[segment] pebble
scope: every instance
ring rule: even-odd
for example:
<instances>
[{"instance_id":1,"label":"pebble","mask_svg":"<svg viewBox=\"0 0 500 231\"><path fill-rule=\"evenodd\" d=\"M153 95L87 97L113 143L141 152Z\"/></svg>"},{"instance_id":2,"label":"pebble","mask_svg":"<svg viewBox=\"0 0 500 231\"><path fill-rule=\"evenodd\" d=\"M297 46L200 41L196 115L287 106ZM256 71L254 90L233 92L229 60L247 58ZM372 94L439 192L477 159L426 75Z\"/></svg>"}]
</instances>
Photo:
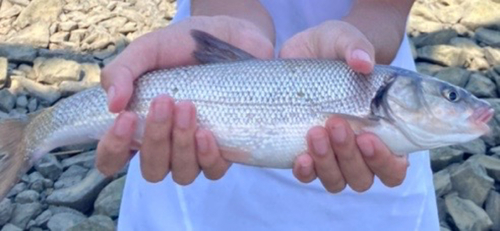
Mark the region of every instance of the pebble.
<instances>
[{"instance_id":1,"label":"pebble","mask_svg":"<svg viewBox=\"0 0 500 231\"><path fill-rule=\"evenodd\" d=\"M467 84L465 89L469 91L476 96L482 98L495 98L498 96L496 86L494 82L489 78L483 75L477 73L473 73L470 77L469 81Z\"/></svg>"},{"instance_id":2,"label":"pebble","mask_svg":"<svg viewBox=\"0 0 500 231\"><path fill-rule=\"evenodd\" d=\"M36 225L41 227L46 226L49 220L52 216L52 212L49 210L44 210L40 215L36 217L35 221Z\"/></svg>"},{"instance_id":3,"label":"pebble","mask_svg":"<svg viewBox=\"0 0 500 231\"><path fill-rule=\"evenodd\" d=\"M50 58L48 59L42 58L38 59L35 59L34 68L35 72L38 73L37 81L48 84L57 84L61 82L66 80L73 81L80 81L80 76L81 68L79 64L75 61L62 59L58 58Z\"/></svg>"},{"instance_id":4,"label":"pebble","mask_svg":"<svg viewBox=\"0 0 500 231\"><path fill-rule=\"evenodd\" d=\"M25 107L28 105L28 100L26 95L19 95L21 96L17 97L16 102L16 107L24 108Z\"/></svg>"},{"instance_id":5,"label":"pebble","mask_svg":"<svg viewBox=\"0 0 500 231\"><path fill-rule=\"evenodd\" d=\"M2 228L0 231L20 231L24 230L10 223L8 224L7 224L3 227Z\"/></svg>"},{"instance_id":6,"label":"pebble","mask_svg":"<svg viewBox=\"0 0 500 231\"><path fill-rule=\"evenodd\" d=\"M16 195L15 202L17 203L21 203L21 204L37 202L39 199L40 195L37 191L31 190L26 190Z\"/></svg>"},{"instance_id":7,"label":"pebble","mask_svg":"<svg viewBox=\"0 0 500 231\"><path fill-rule=\"evenodd\" d=\"M119 214L121 198L122 198L122 194L125 182L125 176L115 180L109 184L101 191L94 204L95 214L99 214L108 216L113 218L117 218Z\"/></svg>"},{"instance_id":8,"label":"pebble","mask_svg":"<svg viewBox=\"0 0 500 231\"><path fill-rule=\"evenodd\" d=\"M498 182L500 182L500 159L494 157L483 155L475 155L468 159L467 161L473 161L484 167L488 175L489 176L494 179Z\"/></svg>"},{"instance_id":9,"label":"pebble","mask_svg":"<svg viewBox=\"0 0 500 231\"><path fill-rule=\"evenodd\" d=\"M462 52L462 49L448 45L435 45L431 46L427 46L417 49L418 58L426 61L440 65L447 66L461 66L465 64L465 56Z\"/></svg>"},{"instance_id":10,"label":"pebble","mask_svg":"<svg viewBox=\"0 0 500 231\"><path fill-rule=\"evenodd\" d=\"M34 48L30 46L22 46L10 44L0 44L0 56L5 57L7 57L9 61L14 62L33 62L37 55L37 50Z\"/></svg>"},{"instance_id":11,"label":"pebble","mask_svg":"<svg viewBox=\"0 0 500 231\"><path fill-rule=\"evenodd\" d=\"M4 198L0 203L0 226L2 226L6 224L10 219L13 212L15 206L11 201L10 199L6 198Z\"/></svg>"},{"instance_id":12,"label":"pebble","mask_svg":"<svg viewBox=\"0 0 500 231\"><path fill-rule=\"evenodd\" d=\"M100 215L93 215L84 221L68 229L67 231L114 231L115 229L115 225L112 219L106 216Z\"/></svg>"},{"instance_id":13,"label":"pebble","mask_svg":"<svg viewBox=\"0 0 500 231\"><path fill-rule=\"evenodd\" d=\"M8 62L7 58L3 57L0 57L0 88L5 84L7 80L8 66Z\"/></svg>"},{"instance_id":14,"label":"pebble","mask_svg":"<svg viewBox=\"0 0 500 231\"><path fill-rule=\"evenodd\" d=\"M50 34L49 29L50 24L44 21L40 21L34 23L18 32L13 36L7 39L7 42L25 45L29 45L37 47L37 48L48 47L49 43L49 38Z\"/></svg>"},{"instance_id":15,"label":"pebble","mask_svg":"<svg viewBox=\"0 0 500 231\"><path fill-rule=\"evenodd\" d=\"M7 113L11 111L14 107L16 102L16 97L6 89L2 89L1 91L0 89L0 110Z\"/></svg>"},{"instance_id":16,"label":"pebble","mask_svg":"<svg viewBox=\"0 0 500 231\"><path fill-rule=\"evenodd\" d=\"M53 180L57 180L61 174L63 169L61 164L57 159L55 156L48 154L50 155L44 155L35 165L35 169L46 178Z\"/></svg>"},{"instance_id":17,"label":"pebble","mask_svg":"<svg viewBox=\"0 0 500 231\"><path fill-rule=\"evenodd\" d=\"M434 186L435 186L436 197L439 197L445 195L451 191L452 189L452 185L450 177L450 175L447 169L444 169L434 174L433 175Z\"/></svg>"},{"instance_id":18,"label":"pebble","mask_svg":"<svg viewBox=\"0 0 500 231\"><path fill-rule=\"evenodd\" d=\"M453 84L460 87L465 87L470 78L471 72L468 71L464 69L456 67L447 67L437 72L434 76L442 80Z\"/></svg>"},{"instance_id":19,"label":"pebble","mask_svg":"<svg viewBox=\"0 0 500 231\"><path fill-rule=\"evenodd\" d=\"M78 165L74 165L69 167L66 171L62 173L58 180L55 182L54 187L56 189L65 188L74 185L79 182L84 178L88 171L88 169L80 166Z\"/></svg>"},{"instance_id":20,"label":"pebble","mask_svg":"<svg viewBox=\"0 0 500 231\"><path fill-rule=\"evenodd\" d=\"M42 212L42 205L38 202L33 202L35 203L16 204L10 222L11 223L21 228L25 228L30 220L35 218L37 216Z\"/></svg>"},{"instance_id":21,"label":"pebble","mask_svg":"<svg viewBox=\"0 0 500 231\"><path fill-rule=\"evenodd\" d=\"M41 84L29 79L21 77L14 77L13 75L12 79L18 81L20 85L24 89L29 93L34 96L38 98L44 102L49 105L51 105L55 102L61 97L61 93L57 87L46 85Z\"/></svg>"},{"instance_id":22,"label":"pebble","mask_svg":"<svg viewBox=\"0 0 500 231\"><path fill-rule=\"evenodd\" d=\"M476 139L469 142L455 145L450 146L450 148L451 148L463 151L466 153L471 154L482 154L486 153L486 145L484 141L480 139Z\"/></svg>"},{"instance_id":23,"label":"pebble","mask_svg":"<svg viewBox=\"0 0 500 231\"><path fill-rule=\"evenodd\" d=\"M484 28L480 28L475 31L475 38L480 42L488 46L499 47L500 47L500 31L493 30Z\"/></svg>"},{"instance_id":24,"label":"pebble","mask_svg":"<svg viewBox=\"0 0 500 231\"><path fill-rule=\"evenodd\" d=\"M62 7L63 5L61 0L33 0L21 13L14 23L16 27L23 28L27 26L34 23L43 21L49 24L56 21L59 15L62 11Z\"/></svg>"},{"instance_id":25,"label":"pebble","mask_svg":"<svg viewBox=\"0 0 500 231\"><path fill-rule=\"evenodd\" d=\"M443 30L431 33L421 35L412 39L414 41L416 48L420 48L425 46L434 45L446 44L450 43L451 39L452 39L458 36L457 32L456 31L451 29L446 29L448 30Z\"/></svg>"},{"instance_id":26,"label":"pebble","mask_svg":"<svg viewBox=\"0 0 500 231\"><path fill-rule=\"evenodd\" d=\"M38 103L36 98L30 98L30 99L27 106L29 112L33 112L36 111L38 104Z\"/></svg>"},{"instance_id":27,"label":"pebble","mask_svg":"<svg viewBox=\"0 0 500 231\"><path fill-rule=\"evenodd\" d=\"M500 65L500 49L498 48L485 47L484 50L484 55L486 59L491 66L495 66Z\"/></svg>"},{"instance_id":28,"label":"pebble","mask_svg":"<svg viewBox=\"0 0 500 231\"><path fill-rule=\"evenodd\" d=\"M489 216L492 221L493 225L492 226L492 230L500 230L500 193L496 192L492 190L493 191L490 191L489 195L486 201L485 210L486 212Z\"/></svg>"},{"instance_id":29,"label":"pebble","mask_svg":"<svg viewBox=\"0 0 500 231\"><path fill-rule=\"evenodd\" d=\"M73 165L79 165L86 168L92 168L94 167L95 159L95 151L91 151L83 153L82 153L69 158L62 160L62 164L64 168L67 168Z\"/></svg>"}]
</instances>

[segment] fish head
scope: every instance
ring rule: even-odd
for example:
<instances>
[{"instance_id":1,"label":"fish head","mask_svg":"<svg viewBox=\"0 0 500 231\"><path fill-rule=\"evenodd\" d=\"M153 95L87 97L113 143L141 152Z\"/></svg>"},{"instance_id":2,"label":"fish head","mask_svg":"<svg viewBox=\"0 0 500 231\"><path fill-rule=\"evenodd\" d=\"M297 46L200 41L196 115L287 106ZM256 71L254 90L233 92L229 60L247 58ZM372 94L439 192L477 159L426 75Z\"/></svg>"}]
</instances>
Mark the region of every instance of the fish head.
<instances>
[{"instance_id":1,"label":"fish head","mask_svg":"<svg viewBox=\"0 0 500 231\"><path fill-rule=\"evenodd\" d=\"M394 125L405 137L422 150L462 143L470 141L490 132L489 122L495 113L489 102L478 98L466 90L462 88L436 78L412 72L403 71L400 73L396 73L379 91L372 104L372 113Z\"/></svg>"}]
</instances>

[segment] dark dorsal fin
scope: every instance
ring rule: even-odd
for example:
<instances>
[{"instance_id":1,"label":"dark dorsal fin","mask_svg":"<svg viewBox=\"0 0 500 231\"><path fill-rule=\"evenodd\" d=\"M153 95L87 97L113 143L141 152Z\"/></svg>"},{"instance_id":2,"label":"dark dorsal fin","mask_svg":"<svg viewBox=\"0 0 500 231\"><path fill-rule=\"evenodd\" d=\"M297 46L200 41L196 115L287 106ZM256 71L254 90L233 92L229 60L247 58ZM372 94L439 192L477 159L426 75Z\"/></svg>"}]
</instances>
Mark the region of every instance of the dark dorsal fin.
<instances>
[{"instance_id":1,"label":"dark dorsal fin","mask_svg":"<svg viewBox=\"0 0 500 231\"><path fill-rule=\"evenodd\" d=\"M213 36L208 33L198 30L191 30L191 35L194 39L196 43L196 48L192 55L202 64L211 63L215 63L233 61L246 60L251 59L255 59L255 57L248 53Z\"/></svg>"}]
</instances>

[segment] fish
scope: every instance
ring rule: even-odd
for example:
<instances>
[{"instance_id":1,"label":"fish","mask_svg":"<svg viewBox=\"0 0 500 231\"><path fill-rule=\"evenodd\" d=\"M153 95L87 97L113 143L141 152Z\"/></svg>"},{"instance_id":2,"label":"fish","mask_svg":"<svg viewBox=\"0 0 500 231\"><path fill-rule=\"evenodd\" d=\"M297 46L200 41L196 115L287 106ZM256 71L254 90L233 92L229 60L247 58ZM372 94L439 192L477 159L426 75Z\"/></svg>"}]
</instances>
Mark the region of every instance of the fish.
<instances>
[{"instance_id":1,"label":"fish","mask_svg":"<svg viewBox=\"0 0 500 231\"><path fill-rule=\"evenodd\" d=\"M153 99L160 95L169 95L177 101L190 100L197 107L197 126L212 132L224 158L230 162L265 168L292 168L296 157L307 150L306 133L314 126L323 126L328 118L334 115L344 117L358 135L367 131L378 136L396 156L470 141L490 132L488 122L495 112L489 103L476 97L464 89L430 76L394 66L377 64L369 75L355 72L344 61L328 59L304 58L284 59L280 58L258 59L246 52L221 40L211 34L198 30L191 30L191 36L196 45L192 54L199 63L147 72L134 82L134 91L126 110L137 113L139 120L134 140L140 144L144 132L146 115ZM17 181L43 156L60 147L98 141L112 125L117 115L108 111L106 93L100 85L60 100L52 106L20 118L6 119L0 122L0 198L4 197Z\"/></svg>"}]
</instances>

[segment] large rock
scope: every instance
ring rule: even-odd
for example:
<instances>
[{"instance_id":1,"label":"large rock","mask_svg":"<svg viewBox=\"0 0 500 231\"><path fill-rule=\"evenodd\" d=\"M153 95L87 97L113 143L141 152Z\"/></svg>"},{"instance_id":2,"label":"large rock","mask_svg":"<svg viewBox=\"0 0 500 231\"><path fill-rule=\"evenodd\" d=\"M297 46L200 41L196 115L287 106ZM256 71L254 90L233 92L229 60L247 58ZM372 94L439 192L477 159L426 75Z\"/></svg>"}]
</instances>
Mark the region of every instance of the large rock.
<instances>
[{"instance_id":1,"label":"large rock","mask_svg":"<svg viewBox=\"0 0 500 231\"><path fill-rule=\"evenodd\" d=\"M486 201L485 209L487 214L488 214L491 219L493 223L492 230L500 230L500 193L496 192L492 190L493 191L490 191L489 195Z\"/></svg>"},{"instance_id":2,"label":"large rock","mask_svg":"<svg viewBox=\"0 0 500 231\"><path fill-rule=\"evenodd\" d=\"M0 203L0 226L2 226L6 224L10 219L13 211L14 210L14 206L9 198L4 198Z\"/></svg>"},{"instance_id":3,"label":"large rock","mask_svg":"<svg viewBox=\"0 0 500 231\"><path fill-rule=\"evenodd\" d=\"M18 203L29 203L38 202L40 195L37 191L31 190L26 190L16 195L15 202Z\"/></svg>"},{"instance_id":4,"label":"large rock","mask_svg":"<svg viewBox=\"0 0 500 231\"><path fill-rule=\"evenodd\" d=\"M106 178L96 169L92 169L88 174L81 182L70 187L56 190L50 195L47 198L47 202L52 205L61 205L73 208L78 210L84 212L92 207L94 201L100 192L111 179Z\"/></svg>"},{"instance_id":5,"label":"large rock","mask_svg":"<svg viewBox=\"0 0 500 231\"><path fill-rule=\"evenodd\" d=\"M91 151L83 153L82 153L66 159L62 160L62 164L64 168L68 168L72 165L79 165L86 168L90 168L94 167L95 159L95 151Z\"/></svg>"},{"instance_id":6,"label":"large rock","mask_svg":"<svg viewBox=\"0 0 500 231\"><path fill-rule=\"evenodd\" d=\"M11 223L19 227L24 229L30 220L33 219L37 216L42 212L42 205L38 202L33 202L35 203L18 204L16 205L11 218L10 223Z\"/></svg>"},{"instance_id":7,"label":"large rock","mask_svg":"<svg viewBox=\"0 0 500 231\"><path fill-rule=\"evenodd\" d=\"M50 24L42 21L41 22L37 22L27 27L15 34L6 41L8 42L18 44L35 46L36 47L48 47L50 34L49 28Z\"/></svg>"},{"instance_id":8,"label":"large rock","mask_svg":"<svg viewBox=\"0 0 500 231\"><path fill-rule=\"evenodd\" d=\"M64 231L71 227L76 225L81 222L83 222L86 218L85 216L72 213L58 213L60 214L56 214L50 218L47 225L50 230L53 231Z\"/></svg>"},{"instance_id":9,"label":"large rock","mask_svg":"<svg viewBox=\"0 0 500 231\"><path fill-rule=\"evenodd\" d=\"M34 69L37 76L38 76L37 81L49 84L57 84L61 82L66 80L73 81L79 81L80 77L81 67L77 62L70 60L59 59L59 58L46 59L40 58L42 59L36 59L34 65Z\"/></svg>"},{"instance_id":10,"label":"large rock","mask_svg":"<svg viewBox=\"0 0 500 231\"><path fill-rule=\"evenodd\" d=\"M454 190L456 190L461 198L468 199L472 201L477 205L481 207L486 199L490 190L493 188L494 182L492 178L488 176L485 169L479 164L473 161L466 161L458 167L450 171L452 185Z\"/></svg>"},{"instance_id":11,"label":"large rock","mask_svg":"<svg viewBox=\"0 0 500 231\"><path fill-rule=\"evenodd\" d=\"M486 25L500 27L500 14L497 13L500 11L500 3L492 1L478 0L467 0L463 7L467 9L467 12L461 20L460 23L466 26L472 30L476 30L478 28Z\"/></svg>"},{"instance_id":12,"label":"large rock","mask_svg":"<svg viewBox=\"0 0 500 231\"><path fill-rule=\"evenodd\" d=\"M115 227L114 223L112 219L106 216L100 215L95 215L90 217L86 220L68 229L67 231L114 231Z\"/></svg>"},{"instance_id":13,"label":"large rock","mask_svg":"<svg viewBox=\"0 0 500 231\"><path fill-rule=\"evenodd\" d=\"M10 111L14 108L16 100L16 97L12 94L6 89L2 89L1 91L0 89L0 111L3 111L8 113Z\"/></svg>"},{"instance_id":14,"label":"large rock","mask_svg":"<svg viewBox=\"0 0 500 231\"><path fill-rule=\"evenodd\" d=\"M473 202L469 200L460 198L455 194L449 194L445 199L446 208L455 226L460 230L489 230L492 226L492 222L488 215L482 208L478 206Z\"/></svg>"},{"instance_id":15,"label":"large rock","mask_svg":"<svg viewBox=\"0 0 500 231\"><path fill-rule=\"evenodd\" d=\"M433 175L433 179L435 187L436 196L439 197L445 195L451 191L452 190L452 186L451 182L450 175L447 169L443 169Z\"/></svg>"},{"instance_id":16,"label":"large rock","mask_svg":"<svg viewBox=\"0 0 500 231\"><path fill-rule=\"evenodd\" d=\"M436 45L432 46L426 46L421 48L417 50L418 54L418 58L427 61L437 64L447 66L462 66L466 63L465 55L462 51L462 49L458 48L448 45Z\"/></svg>"},{"instance_id":17,"label":"large rock","mask_svg":"<svg viewBox=\"0 0 500 231\"><path fill-rule=\"evenodd\" d=\"M432 76L436 74L438 72L444 69L444 67L439 65L429 63L425 62L417 62L416 64L416 68L418 72L424 74Z\"/></svg>"},{"instance_id":18,"label":"large rock","mask_svg":"<svg viewBox=\"0 0 500 231\"><path fill-rule=\"evenodd\" d=\"M494 157L483 155L474 155L466 161L470 161L475 162L483 167L486 171L488 175L497 181L500 182L500 159Z\"/></svg>"},{"instance_id":19,"label":"large rock","mask_svg":"<svg viewBox=\"0 0 500 231\"><path fill-rule=\"evenodd\" d=\"M22 77L12 77L12 81L17 81L19 85L23 87L27 92L41 100L42 102L46 104L51 105L55 102L61 97L61 93L58 88L53 86L45 85L38 83L35 81Z\"/></svg>"},{"instance_id":20,"label":"large rock","mask_svg":"<svg viewBox=\"0 0 500 231\"><path fill-rule=\"evenodd\" d=\"M484 28L480 28L476 30L475 37L478 41L484 44L489 46L500 47L500 31L493 30Z\"/></svg>"},{"instance_id":21,"label":"large rock","mask_svg":"<svg viewBox=\"0 0 500 231\"><path fill-rule=\"evenodd\" d=\"M95 213L109 216L114 218L118 217L122 195L123 190L125 182L125 176L124 176L112 182L101 191L94 204Z\"/></svg>"},{"instance_id":22,"label":"large rock","mask_svg":"<svg viewBox=\"0 0 500 231\"><path fill-rule=\"evenodd\" d=\"M35 165L35 169L39 172L46 178L53 180L57 180L61 174L62 172L62 166L61 164L54 155L44 155L41 160L38 161Z\"/></svg>"},{"instance_id":23,"label":"large rock","mask_svg":"<svg viewBox=\"0 0 500 231\"><path fill-rule=\"evenodd\" d=\"M451 40L452 38L457 37L458 33L454 30L448 29L447 30L443 30L431 33L425 34L423 34L419 36L414 38L413 40L416 47L419 48L426 46L433 45L448 44Z\"/></svg>"},{"instance_id":24,"label":"large rock","mask_svg":"<svg viewBox=\"0 0 500 231\"><path fill-rule=\"evenodd\" d=\"M52 212L49 210L45 210L45 211L40 214L40 215L35 218L35 222L37 226L46 226L48 221L49 221L52 216Z\"/></svg>"},{"instance_id":25,"label":"large rock","mask_svg":"<svg viewBox=\"0 0 500 231\"><path fill-rule=\"evenodd\" d=\"M437 172L441 170L454 163L461 163L463 160L464 152L460 150L453 149L449 147L441 147L443 148L438 148L430 150L431 165L433 172Z\"/></svg>"},{"instance_id":26,"label":"large rock","mask_svg":"<svg viewBox=\"0 0 500 231\"><path fill-rule=\"evenodd\" d=\"M20 231L24 230L14 225L9 223L10 224L7 224L3 227L2 228L0 231Z\"/></svg>"},{"instance_id":27,"label":"large rock","mask_svg":"<svg viewBox=\"0 0 500 231\"><path fill-rule=\"evenodd\" d=\"M0 56L5 57L7 57L9 61L18 62L33 62L37 54L37 50L32 47L27 45L23 46L8 44L0 44Z\"/></svg>"},{"instance_id":28,"label":"large rock","mask_svg":"<svg viewBox=\"0 0 500 231\"><path fill-rule=\"evenodd\" d=\"M33 0L21 13L15 22L14 21L15 26L22 28L26 27L27 25L42 21L48 24L56 21L59 15L62 11L63 6L63 2L60 0Z\"/></svg>"},{"instance_id":29,"label":"large rock","mask_svg":"<svg viewBox=\"0 0 500 231\"><path fill-rule=\"evenodd\" d=\"M63 172L57 182L55 182L54 187L55 189L64 188L74 185L81 181L84 178L88 171L88 169L80 166L78 165L73 165L68 168L65 172Z\"/></svg>"},{"instance_id":30,"label":"large rock","mask_svg":"<svg viewBox=\"0 0 500 231\"><path fill-rule=\"evenodd\" d=\"M490 65L495 66L500 65L500 49L498 48L485 47L484 50L484 55L486 59L489 63Z\"/></svg>"},{"instance_id":31,"label":"large rock","mask_svg":"<svg viewBox=\"0 0 500 231\"><path fill-rule=\"evenodd\" d=\"M497 96L497 92L495 83L489 78L480 74L476 73L475 73L470 76L470 77L469 81L466 86L466 89L476 96L482 98L496 98Z\"/></svg>"},{"instance_id":32,"label":"large rock","mask_svg":"<svg viewBox=\"0 0 500 231\"><path fill-rule=\"evenodd\" d=\"M447 67L436 73L435 77L445 81L461 87L465 87L468 81L471 74L470 72L462 68L456 67Z\"/></svg>"},{"instance_id":33,"label":"large rock","mask_svg":"<svg viewBox=\"0 0 500 231\"><path fill-rule=\"evenodd\" d=\"M486 146L484 141L480 139L476 139L469 142L450 146L451 148L463 151L466 153L471 154L482 154L486 153Z\"/></svg>"}]
</instances>

